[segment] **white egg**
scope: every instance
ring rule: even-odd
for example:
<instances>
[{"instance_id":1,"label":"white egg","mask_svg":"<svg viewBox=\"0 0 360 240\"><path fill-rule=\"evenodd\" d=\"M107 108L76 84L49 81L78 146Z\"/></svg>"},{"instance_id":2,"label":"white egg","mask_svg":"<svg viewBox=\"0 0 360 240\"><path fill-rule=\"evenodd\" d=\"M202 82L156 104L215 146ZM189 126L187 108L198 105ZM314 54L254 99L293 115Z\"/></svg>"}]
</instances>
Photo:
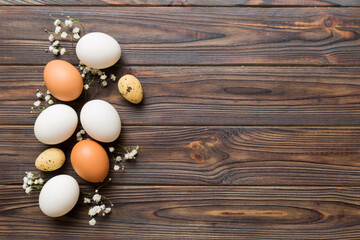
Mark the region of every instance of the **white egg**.
<instances>
[{"instance_id":1,"label":"white egg","mask_svg":"<svg viewBox=\"0 0 360 240\"><path fill-rule=\"evenodd\" d=\"M121 122L120 117L115 108L109 103L105 101L101 100L93 100L86 103L83 107L80 114L80 119L82 126L88 135L97 140L103 142L111 142L115 140L119 137L121 129Z\"/></svg>"},{"instance_id":2,"label":"white egg","mask_svg":"<svg viewBox=\"0 0 360 240\"><path fill-rule=\"evenodd\" d=\"M34 132L37 139L42 143L51 145L56 144L63 142L69 138L73 134L76 129L78 122L78 118L76 113L74 109L64 104L56 104L45 109L37 118L34 125Z\"/></svg>"},{"instance_id":3,"label":"white egg","mask_svg":"<svg viewBox=\"0 0 360 240\"><path fill-rule=\"evenodd\" d=\"M78 42L76 46L76 52L77 56L82 63L92 68L98 69L102 69L107 68L113 65L120 59L121 55L121 48L118 42L112 37L104 33L98 32L95 32L84 35Z\"/></svg>"},{"instance_id":4,"label":"white egg","mask_svg":"<svg viewBox=\"0 0 360 240\"><path fill-rule=\"evenodd\" d=\"M50 217L59 217L64 215L70 211L76 204L78 200L80 194L80 190L78 182L71 176L67 175L59 175L52 178L46 182L41 191L39 197L39 205L42 212L46 215Z\"/></svg>"}]
</instances>

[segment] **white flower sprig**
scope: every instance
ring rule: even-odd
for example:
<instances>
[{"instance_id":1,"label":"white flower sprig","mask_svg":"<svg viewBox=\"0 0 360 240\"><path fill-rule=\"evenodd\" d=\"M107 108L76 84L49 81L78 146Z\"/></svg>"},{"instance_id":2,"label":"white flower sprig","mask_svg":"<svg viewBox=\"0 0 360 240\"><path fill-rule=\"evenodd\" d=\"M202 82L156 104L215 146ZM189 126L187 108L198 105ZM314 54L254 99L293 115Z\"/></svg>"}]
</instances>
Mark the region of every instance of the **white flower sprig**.
<instances>
[{"instance_id":1,"label":"white flower sprig","mask_svg":"<svg viewBox=\"0 0 360 240\"><path fill-rule=\"evenodd\" d=\"M36 96L37 100L32 104L35 105L31 107L31 109L30 113L39 113L43 111L49 105L53 105L55 100L56 99L52 99L52 96L48 89L45 93L44 93L37 89Z\"/></svg>"},{"instance_id":2,"label":"white flower sprig","mask_svg":"<svg viewBox=\"0 0 360 240\"><path fill-rule=\"evenodd\" d=\"M41 176L40 174L35 174L31 172L27 172L26 171L25 176L23 179L23 183L22 187L24 190L26 194L30 195L30 193L34 190L38 190L42 188L45 182Z\"/></svg>"},{"instance_id":3,"label":"white flower sprig","mask_svg":"<svg viewBox=\"0 0 360 240\"><path fill-rule=\"evenodd\" d=\"M118 148L119 146L121 150L118 150L116 149L112 146L109 147L108 150L114 162L114 167L113 167L115 171L122 170L124 170L124 167L123 160L130 160L135 159L139 149L139 146L131 147L133 146L127 147L123 146L119 144L118 143Z\"/></svg>"},{"instance_id":4,"label":"white flower sprig","mask_svg":"<svg viewBox=\"0 0 360 240\"><path fill-rule=\"evenodd\" d=\"M76 133L77 141L79 141L83 140L83 135L86 134L85 130L81 129L80 131Z\"/></svg>"},{"instance_id":5,"label":"white flower sprig","mask_svg":"<svg viewBox=\"0 0 360 240\"><path fill-rule=\"evenodd\" d=\"M46 51L46 52L50 52L54 54L55 55L63 55L67 53L67 50L63 47L61 45L59 41L54 37L60 37L60 38L65 40L67 39L71 42L73 47L74 47L73 41L78 41L81 37L81 33L80 29L77 25L81 26L83 34L85 34L85 30L83 26L79 20L76 20L69 16L66 16L66 20L65 18L63 22L59 19L55 19L54 21L54 25L55 27L54 32L50 31L46 28L44 32L49 33L48 41L49 40L51 44ZM61 14L62 17L65 14ZM49 16L52 17L51 13Z\"/></svg>"},{"instance_id":6,"label":"white flower sprig","mask_svg":"<svg viewBox=\"0 0 360 240\"><path fill-rule=\"evenodd\" d=\"M108 86L108 79L110 78L111 81L115 82L117 77L113 74L112 74L108 77L105 72L100 70L101 69L94 69L87 66L80 62L79 64L79 68L81 73L81 75L84 80L84 84L85 98L87 98L87 91L88 91L92 84L97 83L96 85L97 85L94 95L96 94L100 85L104 88Z\"/></svg>"},{"instance_id":7,"label":"white flower sprig","mask_svg":"<svg viewBox=\"0 0 360 240\"><path fill-rule=\"evenodd\" d=\"M103 195L100 195L99 192L100 188L101 188L107 183L112 180L109 177L103 184L96 189L95 189L94 193L83 193L87 195L88 196L83 198L83 202L89 207L88 214L91 218L89 221L89 225L95 225L96 221L95 216L100 215L104 216L110 213L111 211L111 207L113 207L114 206L110 199ZM105 205L107 201L108 205Z\"/></svg>"}]
</instances>

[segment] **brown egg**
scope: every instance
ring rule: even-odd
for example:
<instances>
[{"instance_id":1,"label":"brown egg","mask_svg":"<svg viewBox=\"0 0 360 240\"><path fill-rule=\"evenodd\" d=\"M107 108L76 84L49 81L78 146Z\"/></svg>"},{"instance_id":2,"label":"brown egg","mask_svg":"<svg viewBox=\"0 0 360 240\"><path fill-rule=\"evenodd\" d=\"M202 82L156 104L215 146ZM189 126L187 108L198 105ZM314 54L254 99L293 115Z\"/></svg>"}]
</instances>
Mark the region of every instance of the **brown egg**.
<instances>
[{"instance_id":1,"label":"brown egg","mask_svg":"<svg viewBox=\"0 0 360 240\"><path fill-rule=\"evenodd\" d=\"M82 92L83 88L83 80L79 71L71 64L65 61L61 60L53 60L48 63L45 67L44 72L44 80L47 88L54 97L62 101L70 101L74 100L80 96Z\"/></svg>"},{"instance_id":2,"label":"brown egg","mask_svg":"<svg viewBox=\"0 0 360 240\"><path fill-rule=\"evenodd\" d=\"M107 154L104 148L98 143L92 140L82 140L75 145L72 150L70 158L71 158L71 163L73 168L78 175L85 180L91 182L96 183L100 182L104 180L108 174L109 168L109 159Z\"/></svg>"}]
</instances>

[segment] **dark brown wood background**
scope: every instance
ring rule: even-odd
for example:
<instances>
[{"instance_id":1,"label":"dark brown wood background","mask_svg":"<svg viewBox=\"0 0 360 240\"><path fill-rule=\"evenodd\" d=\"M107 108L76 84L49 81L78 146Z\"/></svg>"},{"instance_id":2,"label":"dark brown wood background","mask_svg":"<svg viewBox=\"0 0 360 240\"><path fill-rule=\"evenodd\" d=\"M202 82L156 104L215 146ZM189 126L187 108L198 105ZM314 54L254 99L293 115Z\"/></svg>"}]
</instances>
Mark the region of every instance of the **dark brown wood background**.
<instances>
[{"instance_id":1,"label":"dark brown wood background","mask_svg":"<svg viewBox=\"0 0 360 240\"><path fill-rule=\"evenodd\" d=\"M354 0L135 0L81 0L61 1L0 0L0 223L0 239L76 239L282 239L360 239L360 1ZM27 197L21 187L24 171L35 170L35 158L47 147L36 140L33 133L33 124L37 116L28 112L34 100L36 88L42 88L42 72L46 63L56 57L43 51L48 47L47 35L43 30L53 25L48 13L70 15L84 22L88 31L100 31L112 35L122 46L123 56L113 69L118 75L134 72L143 84L145 95L143 103L136 107L123 100L114 84L110 84L98 97L108 101L116 107L122 118L123 130L119 142L125 145L139 144L141 148L137 160L126 164L125 172L110 172L113 182L102 191L115 202L112 214L98 218L97 226L89 227L86 207L80 204L66 216L56 219L51 219L43 215L38 206L38 192ZM65 166L57 172L46 174L46 179L61 172L75 176L83 188L90 185L75 175L68 160ZM59 146L69 155L74 142L70 140ZM63 56L64 60L77 64L76 56ZM79 110L82 102L77 101L71 104Z\"/></svg>"}]
</instances>

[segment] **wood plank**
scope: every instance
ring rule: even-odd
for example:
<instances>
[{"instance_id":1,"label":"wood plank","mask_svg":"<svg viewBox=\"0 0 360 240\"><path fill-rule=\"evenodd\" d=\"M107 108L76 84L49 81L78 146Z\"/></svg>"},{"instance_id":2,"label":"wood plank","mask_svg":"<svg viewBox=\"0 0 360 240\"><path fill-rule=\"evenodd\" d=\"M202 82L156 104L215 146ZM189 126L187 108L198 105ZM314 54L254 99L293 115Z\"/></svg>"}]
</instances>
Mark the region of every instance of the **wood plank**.
<instances>
[{"instance_id":1,"label":"wood plank","mask_svg":"<svg viewBox=\"0 0 360 240\"><path fill-rule=\"evenodd\" d=\"M355 0L294 0L290 1L286 0L228 0L224 1L216 0L93 0L89 1L73 0L62 1L62 0L15 0L0 0L0 5L33 5L37 6L52 5L67 5L80 6L84 5L95 6L109 5L122 6L360 6L359 1Z\"/></svg>"},{"instance_id":2,"label":"wood plank","mask_svg":"<svg viewBox=\"0 0 360 240\"><path fill-rule=\"evenodd\" d=\"M118 92L116 83L109 82L109 86L105 89L101 90L98 97L112 103L117 109L121 116L123 125L257 125L360 125L360 67L329 67L323 68L291 67L259 67L145 67L133 66L113 69L119 77L126 73L135 73L142 83L145 94L143 104L137 106L127 103ZM0 66L0 124L34 124L37 115L28 113L35 99L36 88L45 89L42 85L42 66ZM80 110L83 99L70 104L76 109Z\"/></svg>"},{"instance_id":3,"label":"wood plank","mask_svg":"<svg viewBox=\"0 0 360 240\"><path fill-rule=\"evenodd\" d=\"M44 64L55 57L43 51L48 47L47 35L43 29L53 27L49 14L59 15L63 13L81 19L87 26L89 32L100 31L110 34L120 42L123 50L123 55L120 64L131 65L212 65L259 64L332 65L360 65L360 39L358 38L360 22L359 8L245 8L151 7L99 7L95 8L77 7L1 7L0 12L0 64ZM79 61L73 56L70 61L75 64Z\"/></svg>"},{"instance_id":4,"label":"wood plank","mask_svg":"<svg viewBox=\"0 0 360 240\"><path fill-rule=\"evenodd\" d=\"M136 161L127 162L125 172L110 171L110 175L116 184L151 184L188 185L265 185L360 186L360 167L358 159L360 151L360 128L331 128L265 127L157 127L135 126L133 127L123 127L118 143L125 145L140 145L141 149ZM2 184L18 184L23 177L25 171L36 171L34 164L36 157L47 147L37 141L34 135L32 126L0 126L1 173L0 178ZM67 173L76 176L68 159L63 168L55 173L45 173L47 177L62 173ZM75 143L72 139L59 146L66 154L69 160L71 149ZM85 182L77 177L81 184Z\"/></svg>"},{"instance_id":5,"label":"wood plank","mask_svg":"<svg viewBox=\"0 0 360 240\"><path fill-rule=\"evenodd\" d=\"M57 219L51 219L43 215L38 206L38 194L34 193L27 197L19 186L2 186L0 188L0 196L3 201L0 207L0 237L7 239L24 239L29 237L58 239L83 237L86 233L86 239L107 239L113 238L134 239L265 239L357 239L360 233L359 223L360 219L360 188L323 188L311 187L307 188L269 187L229 187L219 186L206 188L186 186L182 187L168 186L112 186L105 190L106 195L110 197L115 205L111 214L105 217L98 217L96 226L88 226L87 208L79 204L75 209L65 216Z\"/></svg>"}]
</instances>

